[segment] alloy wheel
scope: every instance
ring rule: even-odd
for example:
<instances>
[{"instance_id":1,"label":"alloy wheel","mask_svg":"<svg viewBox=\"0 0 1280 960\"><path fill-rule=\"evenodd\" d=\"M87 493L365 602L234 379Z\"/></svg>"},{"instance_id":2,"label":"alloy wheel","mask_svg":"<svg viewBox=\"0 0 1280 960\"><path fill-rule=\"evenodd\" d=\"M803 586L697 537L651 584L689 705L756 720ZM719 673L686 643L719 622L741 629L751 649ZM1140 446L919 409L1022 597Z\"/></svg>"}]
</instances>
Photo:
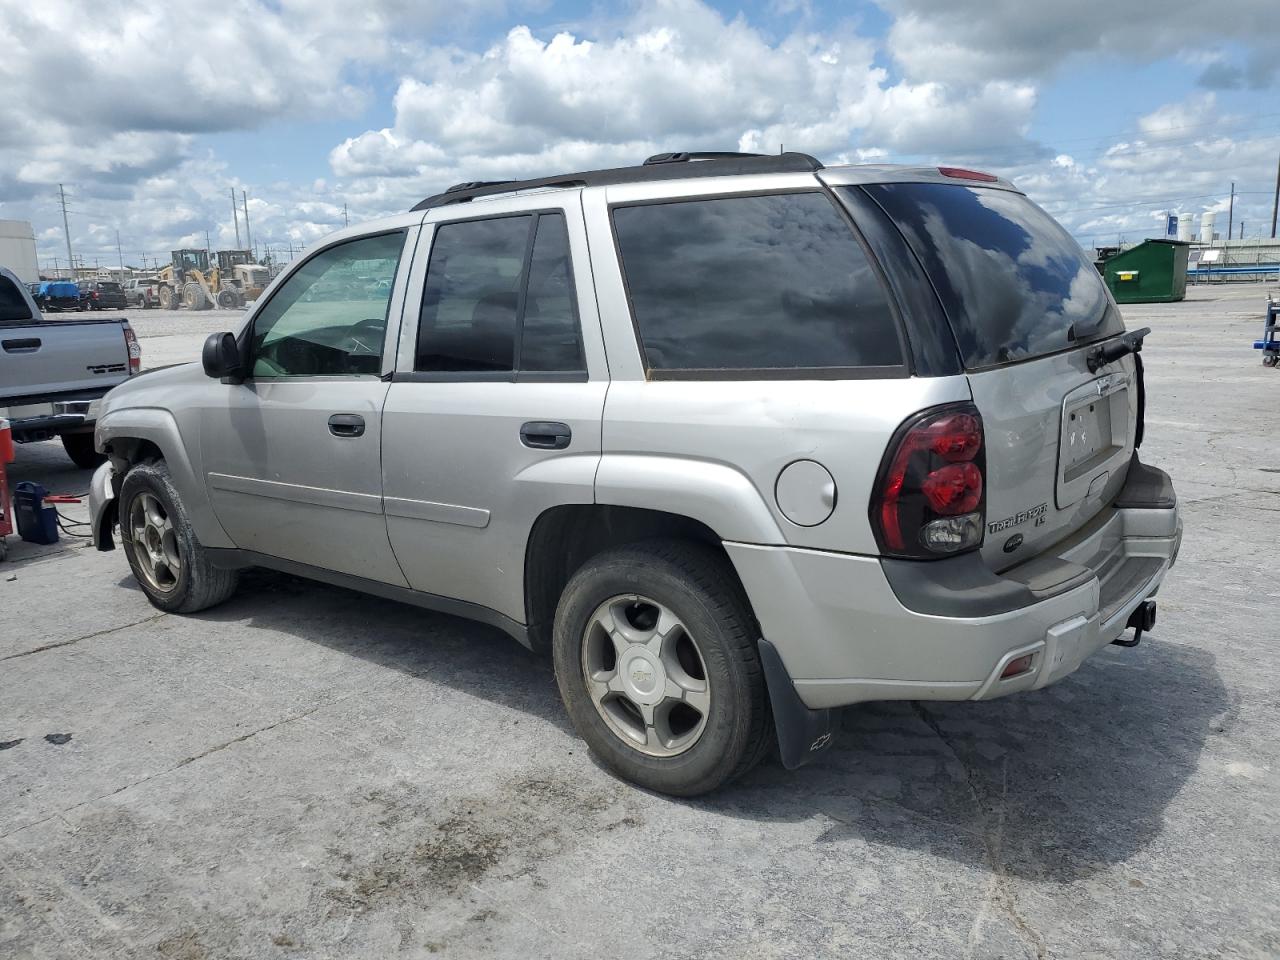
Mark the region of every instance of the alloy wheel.
<instances>
[{"instance_id":1,"label":"alloy wheel","mask_svg":"<svg viewBox=\"0 0 1280 960\"><path fill-rule=\"evenodd\" d=\"M138 566L149 586L160 593L167 593L176 588L181 572L181 557L173 523L160 501L153 494L144 492L138 495L131 503L129 521L130 533Z\"/></svg>"},{"instance_id":2,"label":"alloy wheel","mask_svg":"<svg viewBox=\"0 0 1280 960\"><path fill-rule=\"evenodd\" d=\"M698 741L704 731L711 706L711 693L705 664L695 638L671 609L653 600L639 595L621 595L601 603L587 623L582 644L582 673L592 702L611 730L632 748L652 757L671 757L684 753Z\"/></svg>"}]
</instances>

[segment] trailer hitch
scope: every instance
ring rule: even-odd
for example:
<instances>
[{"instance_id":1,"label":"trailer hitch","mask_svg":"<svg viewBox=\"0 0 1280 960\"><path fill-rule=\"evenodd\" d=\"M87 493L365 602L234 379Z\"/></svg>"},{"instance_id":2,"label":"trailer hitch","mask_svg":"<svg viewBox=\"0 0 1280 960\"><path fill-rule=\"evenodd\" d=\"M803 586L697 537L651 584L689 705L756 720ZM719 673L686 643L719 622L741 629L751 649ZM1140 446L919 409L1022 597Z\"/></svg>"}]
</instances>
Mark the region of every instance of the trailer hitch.
<instances>
[{"instance_id":1,"label":"trailer hitch","mask_svg":"<svg viewBox=\"0 0 1280 960\"><path fill-rule=\"evenodd\" d=\"M1135 647L1140 643L1143 632L1148 632L1154 627L1156 620L1156 601L1148 599L1141 602L1130 616L1127 622L1127 627L1135 629L1134 636L1130 639L1121 637L1111 642L1115 645L1126 647Z\"/></svg>"}]
</instances>

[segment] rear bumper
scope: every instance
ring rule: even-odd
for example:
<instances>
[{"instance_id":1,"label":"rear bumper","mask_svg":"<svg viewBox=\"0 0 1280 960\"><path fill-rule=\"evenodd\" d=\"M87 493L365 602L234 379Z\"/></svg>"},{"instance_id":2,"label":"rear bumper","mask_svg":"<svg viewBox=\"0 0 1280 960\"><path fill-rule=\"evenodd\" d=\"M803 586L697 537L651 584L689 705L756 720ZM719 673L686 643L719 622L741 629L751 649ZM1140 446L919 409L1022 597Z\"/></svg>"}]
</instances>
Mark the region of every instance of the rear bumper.
<instances>
[{"instance_id":1,"label":"rear bumper","mask_svg":"<svg viewBox=\"0 0 1280 960\"><path fill-rule=\"evenodd\" d=\"M7 407L0 403L0 410L6 409L15 442L23 443L44 440L67 433L84 432L92 429L94 421L89 419L90 405L97 398L77 394L76 399L58 400ZM105 395L105 388L99 395Z\"/></svg>"},{"instance_id":2,"label":"rear bumper","mask_svg":"<svg viewBox=\"0 0 1280 960\"><path fill-rule=\"evenodd\" d=\"M1122 495L1116 504L1051 553L997 575L988 572L976 553L934 562L896 561L802 549L730 543L724 544L745 585L764 634L776 648L803 704L815 710L880 699L983 700L1050 685L1075 671L1090 655L1123 634L1132 611L1157 592L1180 547L1182 527L1177 506L1151 506ZM1031 656L1030 668L1016 676L1001 680L1004 667L1021 656Z\"/></svg>"}]
</instances>

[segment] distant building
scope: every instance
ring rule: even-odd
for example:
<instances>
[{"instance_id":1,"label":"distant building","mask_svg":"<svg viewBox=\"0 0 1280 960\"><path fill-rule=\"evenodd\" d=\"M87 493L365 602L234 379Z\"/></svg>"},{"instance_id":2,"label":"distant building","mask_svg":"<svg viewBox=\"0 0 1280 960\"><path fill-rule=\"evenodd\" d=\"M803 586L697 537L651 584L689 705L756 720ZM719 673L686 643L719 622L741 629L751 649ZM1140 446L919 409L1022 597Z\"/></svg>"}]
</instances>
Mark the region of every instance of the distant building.
<instances>
[{"instance_id":1,"label":"distant building","mask_svg":"<svg viewBox=\"0 0 1280 960\"><path fill-rule=\"evenodd\" d=\"M0 265L12 270L23 283L35 282L40 279L36 244L32 224L26 221L14 220L0 220Z\"/></svg>"}]
</instances>

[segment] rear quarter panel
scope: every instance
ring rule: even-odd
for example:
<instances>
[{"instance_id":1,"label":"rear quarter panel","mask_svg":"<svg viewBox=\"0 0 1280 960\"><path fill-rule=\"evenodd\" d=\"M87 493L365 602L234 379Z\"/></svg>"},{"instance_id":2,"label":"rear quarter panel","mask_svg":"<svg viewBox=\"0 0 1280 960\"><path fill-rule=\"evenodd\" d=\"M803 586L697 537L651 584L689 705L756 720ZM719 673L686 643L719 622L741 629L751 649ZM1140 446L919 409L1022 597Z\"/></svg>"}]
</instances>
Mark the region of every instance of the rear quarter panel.
<instances>
[{"instance_id":1,"label":"rear quarter panel","mask_svg":"<svg viewBox=\"0 0 1280 960\"><path fill-rule=\"evenodd\" d=\"M939 404L970 399L965 377L811 381L616 381L610 388L605 407L602 463L597 479L597 500L685 513L707 524L724 539L772 543L867 554L878 553L868 516L870 498L884 451L898 424L918 410ZM820 462L836 481L836 504L828 520L815 526L800 526L787 519L778 506L774 491L781 470L798 459ZM729 500L735 485L723 477L723 471L734 472L772 521L775 533L754 513ZM650 479L640 485L644 475L634 468L614 470L618 458L651 458ZM654 503L637 502L652 487ZM717 471L700 469L713 464Z\"/></svg>"}]
</instances>

